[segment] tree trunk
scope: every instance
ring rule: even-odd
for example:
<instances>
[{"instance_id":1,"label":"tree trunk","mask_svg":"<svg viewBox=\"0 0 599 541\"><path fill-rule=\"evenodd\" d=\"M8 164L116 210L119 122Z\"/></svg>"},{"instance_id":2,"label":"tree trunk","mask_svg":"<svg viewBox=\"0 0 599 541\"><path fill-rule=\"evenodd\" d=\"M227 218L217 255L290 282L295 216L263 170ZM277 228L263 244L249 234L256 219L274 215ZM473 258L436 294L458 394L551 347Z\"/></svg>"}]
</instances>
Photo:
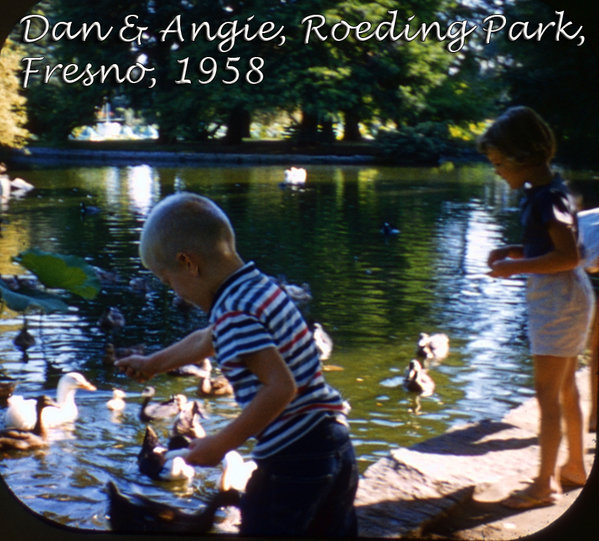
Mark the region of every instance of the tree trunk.
<instances>
[{"instance_id":1,"label":"tree trunk","mask_svg":"<svg viewBox=\"0 0 599 541\"><path fill-rule=\"evenodd\" d=\"M347 142L356 142L361 141L362 137L359 128L359 118L357 114L353 111L344 111L344 131L343 140Z\"/></svg>"},{"instance_id":2,"label":"tree trunk","mask_svg":"<svg viewBox=\"0 0 599 541\"><path fill-rule=\"evenodd\" d=\"M231 112L227 124L226 142L229 144L241 144L244 137L249 137L250 135L251 114L242 106L236 106Z\"/></svg>"},{"instance_id":3,"label":"tree trunk","mask_svg":"<svg viewBox=\"0 0 599 541\"><path fill-rule=\"evenodd\" d=\"M318 115L303 111L301 123L299 129L298 140L298 144L305 145L313 144L317 141L318 123Z\"/></svg>"}]
</instances>

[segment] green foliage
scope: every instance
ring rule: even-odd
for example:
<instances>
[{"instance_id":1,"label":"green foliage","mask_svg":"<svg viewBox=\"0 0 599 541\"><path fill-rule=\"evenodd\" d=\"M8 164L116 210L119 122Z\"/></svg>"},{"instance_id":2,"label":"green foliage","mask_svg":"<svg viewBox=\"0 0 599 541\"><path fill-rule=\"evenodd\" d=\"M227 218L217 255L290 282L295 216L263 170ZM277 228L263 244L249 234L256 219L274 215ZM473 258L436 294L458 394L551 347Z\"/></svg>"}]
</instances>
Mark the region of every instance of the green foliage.
<instances>
[{"instance_id":1,"label":"green foliage","mask_svg":"<svg viewBox=\"0 0 599 541\"><path fill-rule=\"evenodd\" d=\"M411 126L403 126L397 130L380 132L376 140L376 144L383 156L391 162L406 164L437 164L442 155L446 153L451 147L447 125L433 122L424 122Z\"/></svg>"},{"instance_id":2,"label":"green foliage","mask_svg":"<svg viewBox=\"0 0 599 541\"><path fill-rule=\"evenodd\" d=\"M20 90L20 83L18 75L20 59L22 55L20 50L11 40L7 40L0 54L0 146L11 148L18 148L24 145L29 135L25 127L27 120L25 104L25 99Z\"/></svg>"},{"instance_id":3,"label":"green foliage","mask_svg":"<svg viewBox=\"0 0 599 541\"><path fill-rule=\"evenodd\" d=\"M17 292L10 289L6 283L0 280L0 300L11 310L24 313L30 310L39 310L45 313L62 312L68 311L68 306L59 298L54 295L35 290L25 290Z\"/></svg>"},{"instance_id":4,"label":"green foliage","mask_svg":"<svg viewBox=\"0 0 599 541\"><path fill-rule=\"evenodd\" d=\"M87 299L92 299L99 293L101 286L95 270L82 259L76 256L55 254L36 249L30 249L18 255L13 259L35 274L46 287L54 289L63 289Z\"/></svg>"}]
</instances>

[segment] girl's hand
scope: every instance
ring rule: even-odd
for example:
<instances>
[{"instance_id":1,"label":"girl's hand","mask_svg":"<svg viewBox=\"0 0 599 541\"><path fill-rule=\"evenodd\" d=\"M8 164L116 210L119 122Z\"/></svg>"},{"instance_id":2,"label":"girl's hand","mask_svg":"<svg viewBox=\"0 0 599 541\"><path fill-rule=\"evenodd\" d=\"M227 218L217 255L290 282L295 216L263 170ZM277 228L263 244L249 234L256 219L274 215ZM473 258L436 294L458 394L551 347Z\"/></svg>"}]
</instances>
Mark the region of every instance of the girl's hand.
<instances>
[{"instance_id":1,"label":"girl's hand","mask_svg":"<svg viewBox=\"0 0 599 541\"><path fill-rule=\"evenodd\" d=\"M505 247L499 248L492 250L489 254L488 258L487 263L489 267L493 268L494 263L499 260L505 260L509 255L510 247Z\"/></svg>"},{"instance_id":2,"label":"girl's hand","mask_svg":"<svg viewBox=\"0 0 599 541\"><path fill-rule=\"evenodd\" d=\"M132 378L139 382L144 382L153 377L154 373L150 369L150 361L148 356L140 355L132 355L115 361L115 366Z\"/></svg>"},{"instance_id":3,"label":"girl's hand","mask_svg":"<svg viewBox=\"0 0 599 541\"><path fill-rule=\"evenodd\" d=\"M187 463L200 466L215 466L219 464L228 450L221 445L220 439L217 434L193 440L189 446L189 452L185 459Z\"/></svg>"}]
</instances>

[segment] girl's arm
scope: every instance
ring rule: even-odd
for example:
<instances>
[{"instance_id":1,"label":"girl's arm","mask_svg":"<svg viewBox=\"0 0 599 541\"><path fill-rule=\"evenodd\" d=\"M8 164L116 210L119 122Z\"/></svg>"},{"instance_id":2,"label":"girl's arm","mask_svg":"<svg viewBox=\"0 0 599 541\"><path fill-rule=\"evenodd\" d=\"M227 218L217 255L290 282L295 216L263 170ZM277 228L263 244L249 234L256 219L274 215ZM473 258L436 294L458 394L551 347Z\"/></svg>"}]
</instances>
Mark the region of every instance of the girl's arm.
<instances>
[{"instance_id":1,"label":"girl's arm","mask_svg":"<svg viewBox=\"0 0 599 541\"><path fill-rule=\"evenodd\" d=\"M523 245L506 245L506 246L492 250L489 255L487 262L489 267L492 267L494 262L500 260L509 258L512 259L518 259L523 257Z\"/></svg>"},{"instance_id":2,"label":"girl's arm","mask_svg":"<svg viewBox=\"0 0 599 541\"><path fill-rule=\"evenodd\" d=\"M194 440L191 444L189 453L185 459L188 463L205 466L213 466L219 463L227 452L238 447L251 437L261 432L283 411L286 406L295 396L297 389L294 379L289 369L278 352L275 348L268 348L242 357L247 366L259 379L262 385L253 399L232 422L227 425L219 432L214 435Z\"/></svg>"},{"instance_id":3,"label":"girl's arm","mask_svg":"<svg viewBox=\"0 0 599 541\"><path fill-rule=\"evenodd\" d=\"M544 255L532 258L511 259L507 258L496 260L490 265L492 269L489 275L495 277L508 277L514 274L526 273L537 274L550 274L574 269L579 264L580 256L574 232L568 225L554 220L549 223L548 230L554 249Z\"/></svg>"},{"instance_id":4,"label":"girl's arm","mask_svg":"<svg viewBox=\"0 0 599 541\"><path fill-rule=\"evenodd\" d=\"M212 326L191 333L181 340L169 346L150 355L133 355L116 361L115 365L129 376L139 381L144 381L159 373L163 373L184 365L198 362L214 354L212 339Z\"/></svg>"}]
</instances>

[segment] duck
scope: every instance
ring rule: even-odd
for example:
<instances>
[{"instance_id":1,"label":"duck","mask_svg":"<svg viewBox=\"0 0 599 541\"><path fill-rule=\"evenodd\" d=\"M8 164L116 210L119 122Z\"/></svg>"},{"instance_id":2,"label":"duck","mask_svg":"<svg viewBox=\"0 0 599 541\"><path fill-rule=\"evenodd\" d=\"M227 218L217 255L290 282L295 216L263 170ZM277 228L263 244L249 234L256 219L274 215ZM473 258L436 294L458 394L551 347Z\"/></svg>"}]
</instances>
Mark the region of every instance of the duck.
<instances>
[{"instance_id":1,"label":"duck","mask_svg":"<svg viewBox=\"0 0 599 541\"><path fill-rule=\"evenodd\" d=\"M7 401L12 395L16 387L16 381L0 381L0 406L7 406Z\"/></svg>"},{"instance_id":2,"label":"duck","mask_svg":"<svg viewBox=\"0 0 599 541\"><path fill-rule=\"evenodd\" d=\"M212 370L212 366L211 362L209 358L205 358L198 364L195 363L184 365L168 371L167 374L172 376L185 377L193 377L200 378L209 377Z\"/></svg>"},{"instance_id":3,"label":"duck","mask_svg":"<svg viewBox=\"0 0 599 541\"><path fill-rule=\"evenodd\" d=\"M112 392L112 398L107 401L106 405L109 410L114 411L122 411L126 405L125 400L126 394L122 389L115 388Z\"/></svg>"},{"instance_id":4,"label":"duck","mask_svg":"<svg viewBox=\"0 0 599 541\"><path fill-rule=\"evenodd\" d=\"M238 491L243 492L252 474L257 467L257 463L252 460L244 460L240 453L233 449L225 454L222 462L223 466L223 470L219 482L219 489L223 492L233 489Z\"/></svg>"},{"instance_id":5,"label":"duck","mask_svg":"<svg viewBox=\"0 0 599 541\"><path fill-rule=\"evenodd\" d=\"M102 211L99 207L90 205L86 205L86 203L82 201L80 203L80 213L82 217L84 217L88 215L94 215L98 214Z\"/></svg>"},{"instance_id":6,"label":"duck","mask_svg":"<svg viewBox=\"0 0 599 541\"><path fill-rule=\"evenodd\" d=\"M138 455L137 460L140 472L154 480L173 481L177 481L181 480L188 481L192 479L195 475L194 467L186 463L185 456L189 453L187 446L179 447L179 441L172 445L173 449L169 449L161 445L158 437L154 429L147 424L142 447Z\"/></svg>"},{"instance_id":7,"label":"duck","mask_svg":"<svg viewBox=\"0 0 599 541\"><path fill-rule=\"evenodd\" d=\"M214 377L207 376L199 377L199 383L196 392L197 396L204 397L232 396L234 393L233 387L225 377L221 375Z\"/></svg>"},{"instance_id":8,"label":"duck","mask_svg":"<svg viewBox=\"0 0 599 541\"><path fill-rule=\"evenodd\" d=\"M284 185L305 185L307 177L307 173L306 169L294 167L293 166L284 171Z\"/></svg>"},{"instance_id":9,"label":"duck","mask_svg":"<svg viewBox=\"0 0 599 541\"><path fill-rule=\"evenodd\" d=\"M149 422L158 419L172 418L179 414L181 410L187 402L187 397L182 394L173 395L169 399L159 403L150 403L151 399L155 396L155 387L149 386L142 391L143 400L139 415L140 419L144 422Z\"/></svg>"},{"instance_id":10,"label":"duck","mask_svg":"<svg viewBox=\"0 0 599 541\"><path fill-rule=\"evenodd\" d=\"M96 387L92 384L81 374L77 372L68 372L59 379L56 392L56 400L57 406L44 408L42 415L44 425L49 428L75 421L78 416L78 410L75 400L76 390L81 389L92 391L96 391ZM32 430L36 422L35 399L26 399L20 395L13 395L8 400L8 407L5 413L5 426L28 430Z\"/></svg>"},{"instance_id":11,"label":"duck","mask_svg":"<svg viewBox=\"0 0 599 541\"><path fill-rule=\"evenodd\" d=\"M387 237L388 236L394 236L399 234L400 230L395 227L388 222L384 222L380 229L380 233Z\"/></svg>"},{"instance_id":12,"label":"duck","mask_svg":"<svg viewBox=\"0 0 599 541\"><path fill-rule=\"evenodd\" d=\"M405 390L416 393L423 397L431 396L434 392L435 388L435 382L428 374L427 370L423 368L419 361L416 359L412 359L405 373L403 384Z\"/></svg>"},{"instance_id":13,"label":"duck","mask_svg":"<svg viewBox=\"0 0 599 541\"><path fill-rule=\"evenodd\" d=\"M129 282L129 287L132 291L143 294L147 293L152 290L150 280L146 277L132 277Z\"/></svg>"},{"instance_id":14,"label":"duck","mask_svg":"<svg viewBox=\"0 0 599 541\"><path fill-rule=\"evenodd\" d=\"M114 307L109 307L101 316L98 321L98 325L103 332L108 333L120 329L125 326L125 319L122 313L118 308Z\"/></svg>"},{"instance_id":15,"label":"duck","mask_svg":"<svg viewBox=\"0 0 599 541\"><path fill-rule=\"evenodd\" d=\"M329 359L332 353L333 347L333 340L325 330L321 324L317 322L313 322L311 325L313 334L314 341L319 352L319 360L323 362Z\"/></svg>"},{"instance_id":16,"label":"duck","mask_svg":"<svg viewBox=\"0 0 599 541\"><path fill-rule=\"evenodd\" d=\"M178 439L182 441L187 441L188 445L191 440L205 437L206 433L199 419L206 418L199 403L195 400L187 402L176 417L172 429L172 436L169 442L169 449L175 448L175 441Z\"/></svg>"},{"instance_id":17,"label":"duck","mask_svg":"<svg viewBox=\"0 0 599 541\"><path fill-rule=\"evenodd\" d=\"M221 507L234 506L239 507L241 496L239 492L234 490L216 492L203 508L193 513L182 511L178 508L159 502L155 502L144 496L135 494L128 496L124 495L112 480L107 483L106 488L109 500L108 511L110 526L113 531L121 533L136 533L151 532L152 534L169 533L179 534L183 533L199 535L208 533L212 529L216 510Z\"/></svg>"},{"instance_id":18,"label":"duck","mask_svg":"<svg viewBox=\"0 0 599 541\"><path fill-rule=\"evenodd\" d=\"M293 301L299 305L306 304L312 300L311 288L308 283L304 283L300 285L294 284L289 284L284 277L280 277L276 280L279 285L287 294Z\"/></svg>"},{"instance_id":19,"label":"duck","mask_svg":"<svg viewBox=\"0 0 599 541\"><path fill-rule=\"evenodd\" d=\"M431 361L440 362L448 356L449 352L449 339L447 335L442 333L437 333L430 335L426 333L422 332L419 336L417 344L417 350L416 354L419 359L423 359L427 362Z\"/></svg>"},{"instance_id":20,"label":"duck","mask_svg":"<svg viewBox=\"0 0 599 541\"><path fill-rule=\"evenodd\" d=\"M40 395L35 400L35 407L36 421L31 431L16 428L2 430L0 433L0 450L5 450L12 449L21 450L38 449L48 446L46 428L43 421L42 412L46 407L57 407L58 405L53 399L46 395Z\"/></svg>"},{"instance_id":21,"label":"duck","mask_svg":"<svg viewBox=\"0 0 599 541\"><path fill-rule=\"evenodd\" d=\"M22 196L26 194L35 188L34 185L19 177L14 177L10 182L10 186L12 190L14 195L18 197Z\"/></svg>"},{"instance_id":22,"label":"duck","mask_svg":"<svg viewBox=\"0 0 599 541\"><path fill-rule=\"evenodd\" d=\"M24 319L22 328L13 340L13 344L19 349L23 352L25 352L36 343L34 336L29 333L28 328L28 323L26 319Z\"/></svg>"}]
</instances>

